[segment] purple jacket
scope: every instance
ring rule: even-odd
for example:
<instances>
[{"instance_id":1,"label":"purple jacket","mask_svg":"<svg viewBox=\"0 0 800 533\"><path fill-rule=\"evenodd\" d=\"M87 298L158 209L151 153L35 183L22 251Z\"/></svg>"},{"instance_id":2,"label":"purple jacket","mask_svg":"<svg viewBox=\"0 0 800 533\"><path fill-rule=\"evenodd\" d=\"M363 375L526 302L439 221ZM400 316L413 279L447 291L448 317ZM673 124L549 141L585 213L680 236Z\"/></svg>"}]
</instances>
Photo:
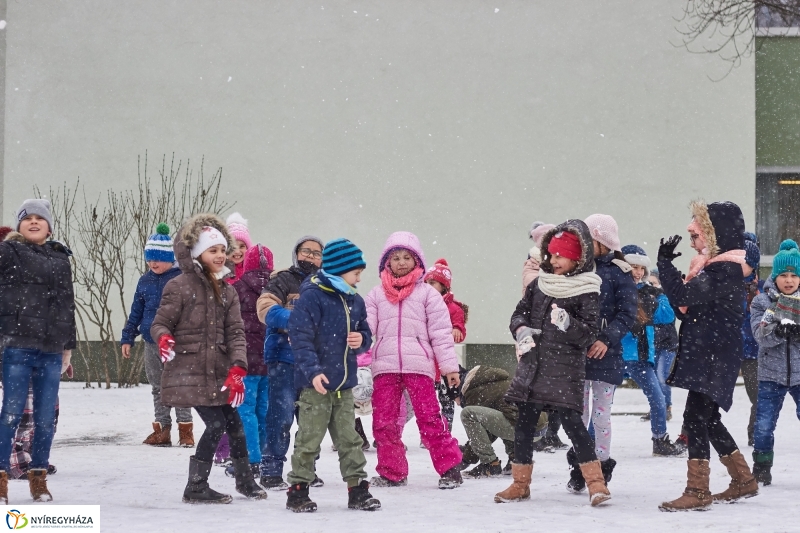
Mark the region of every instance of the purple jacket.
<instances>
[{"instance_id":1,"label":"purple jacket","mask_svg":"<svg viewBox=\"0 0 800 533\"><path fill-rule=\"evenodd\" d=\"M258 319L256 308L256 302L269 281L272 268L272 252L260 245L251 247L245 256L244 271L240 279L232 284L239 297L246 339L248 371L248 375L268 376L267 366L264 360L264 347L266 332L266 325ZM264 261L259 260L263 257Z\"/></svg>"},{"instance_id":2,"label":"purple jacket","mask_svg":"<svg viewBox=\"0 0 800 533\"><path fill-rule=\"evenodd\" d=\"M455 351L449 312L440 294L420 277L414 290L406 299L395 305L386 298L382 285L373 288L365 299L369 325L375 339L372 349L372 375L377 376L384 373L423 374L437 381L436 370L437 366L442 375L458 372L458 361ZM389 237L382 253L379 270L383 270L387 257L391 251L402 248L413 252L419 260L423 269L425 260L418 238L409 232L396 232Z\"/></svg>"}]
</instances>

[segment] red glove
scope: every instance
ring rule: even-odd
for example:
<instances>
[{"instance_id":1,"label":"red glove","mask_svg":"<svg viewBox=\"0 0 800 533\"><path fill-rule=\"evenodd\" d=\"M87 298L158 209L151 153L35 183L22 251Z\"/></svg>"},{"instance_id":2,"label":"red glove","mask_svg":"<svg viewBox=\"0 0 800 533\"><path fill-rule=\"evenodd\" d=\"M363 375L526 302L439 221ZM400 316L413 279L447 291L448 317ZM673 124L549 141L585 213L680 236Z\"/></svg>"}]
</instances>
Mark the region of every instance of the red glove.
<instances>
[{"instance_id":1,"label":"red glove","mask_svg":"<svg viewBox=\"0 0 800 533\"><path fill-rule=\"evenodd\" d=\"M244 399L245 387L243 381L243 377L247 374L246 370L238 366L232 366L229 370L227 378L221 390L224 391L230 388L230 392L228 402L232 407L237 407L241 405Z\"/></svg>"},{"instance_id":2,"label":"red glove","mask_svg":"<svg viewBox=\"0 0 800 533\"><path fill-rule=\"evenodd\" d=\"M170 335L166 334L161 336L158 343L160 352L160 357L163 363L173 360L176 354L174 350L175 342L174 338Z\"/></svg>"}]
</instances>

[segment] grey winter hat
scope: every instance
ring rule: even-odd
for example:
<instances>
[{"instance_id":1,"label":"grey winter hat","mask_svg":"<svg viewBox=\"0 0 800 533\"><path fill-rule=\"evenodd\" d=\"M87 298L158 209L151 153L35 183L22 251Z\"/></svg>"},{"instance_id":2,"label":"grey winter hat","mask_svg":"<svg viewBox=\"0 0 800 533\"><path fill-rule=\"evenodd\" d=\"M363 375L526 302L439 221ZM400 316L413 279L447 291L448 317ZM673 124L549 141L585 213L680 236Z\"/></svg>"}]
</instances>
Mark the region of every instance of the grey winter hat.
<instances>
[{"instance_id":1,"label":"grey winter hat","mask_svg":"<svg viewBox=\"0 0 800 533\"><path fill-rule=\"evenodd\" d=\"M36 215L46 220L50 234L53 232L53 221L51 211L51 203L45 199L26 199L18 210L16 216L17 220L16 227L16 231L19 231L22 220L31 215Z\"/></svg>"},{"instance_id":2,"label":"grey winter hat","mask_svg":"<svg viewBox=\"0 0 800 533\"><path fill-rule=\"evenodd\" d=\"M295 267L299 266L298 265L298 256L297 254L300 247L303 243L307 241L311 241L315 242L319 244L321 249L324 249L325 245L317 236L307 235L300 238L296 243L293 249L292 258L292 262Z\"/></svg>"}]
</instances>

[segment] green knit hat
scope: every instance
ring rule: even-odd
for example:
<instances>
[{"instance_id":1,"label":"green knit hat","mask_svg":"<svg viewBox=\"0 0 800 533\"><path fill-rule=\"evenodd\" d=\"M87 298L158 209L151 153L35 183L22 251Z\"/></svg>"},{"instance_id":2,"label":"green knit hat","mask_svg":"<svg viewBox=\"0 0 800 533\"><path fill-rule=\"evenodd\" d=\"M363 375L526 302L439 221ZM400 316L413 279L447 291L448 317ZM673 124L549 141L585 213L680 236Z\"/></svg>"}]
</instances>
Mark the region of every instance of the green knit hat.
<instances>
[{"instance_id":1,"label":"green knit hat","mask_svg":"<svg viewBox=\"0 0 800 533\"><path fill-rule=\"evenodd\" d=\"M800 250L797 243L794 240L789 239L782 241L778 254L774 255L773 262L772 279L776 278L780 275L787 272L800 276Z\"/></svg>"}]
</instances>

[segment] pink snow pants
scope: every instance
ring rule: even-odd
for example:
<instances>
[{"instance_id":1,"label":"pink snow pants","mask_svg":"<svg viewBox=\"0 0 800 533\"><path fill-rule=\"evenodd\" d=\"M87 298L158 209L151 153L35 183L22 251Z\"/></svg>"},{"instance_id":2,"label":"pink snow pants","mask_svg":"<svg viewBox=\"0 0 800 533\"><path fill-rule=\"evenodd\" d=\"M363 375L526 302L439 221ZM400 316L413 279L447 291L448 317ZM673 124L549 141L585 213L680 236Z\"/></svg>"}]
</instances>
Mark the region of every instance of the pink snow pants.
<instances>
[{"instance_id":1,"label":"pink snow pants","mask_svg":"<svg viewBox=\"0 0 800 533\"><path fill-rule=\"evenodd\" d=\"M434 468L440 476L461 462L462 456L457 440L452 437L440 413L440 407L432 378L419 374L402 374L393 373L380 375L374 378L373 407L373 433L377 446L378 464L376 468L378 474L393 481L399 481L408 477L408 464L398 421L400 414L400 405L403 400L403 390L407 390L414 410L422 442L429 451Z\"/></svg>"}]
</instances>

